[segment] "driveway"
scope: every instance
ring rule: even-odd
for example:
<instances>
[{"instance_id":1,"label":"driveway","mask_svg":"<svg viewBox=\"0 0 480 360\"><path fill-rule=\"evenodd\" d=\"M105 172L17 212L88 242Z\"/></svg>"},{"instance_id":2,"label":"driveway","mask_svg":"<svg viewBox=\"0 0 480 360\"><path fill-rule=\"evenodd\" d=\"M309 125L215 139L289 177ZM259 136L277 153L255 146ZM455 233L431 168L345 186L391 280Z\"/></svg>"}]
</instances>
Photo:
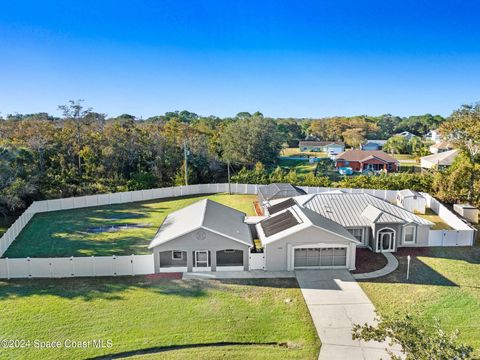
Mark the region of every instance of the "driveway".
<instances>
[{"instance_id":1,"label":"driveway","mask_svg":"<svg viewBox=\"0 0 480 360\"><path fill-rule=\"evenodd\" d=\"M296 277L322 343L319 359L324 360L347 359L351 360L362 359L374 360L383 359L389 359L388 353L384 349L388 345L376 342L367 342L356 340L352 340L351 331L353 324L374 323L374 306L350 273L346 270L296 270Z\"/></svg>"}]
</instances>

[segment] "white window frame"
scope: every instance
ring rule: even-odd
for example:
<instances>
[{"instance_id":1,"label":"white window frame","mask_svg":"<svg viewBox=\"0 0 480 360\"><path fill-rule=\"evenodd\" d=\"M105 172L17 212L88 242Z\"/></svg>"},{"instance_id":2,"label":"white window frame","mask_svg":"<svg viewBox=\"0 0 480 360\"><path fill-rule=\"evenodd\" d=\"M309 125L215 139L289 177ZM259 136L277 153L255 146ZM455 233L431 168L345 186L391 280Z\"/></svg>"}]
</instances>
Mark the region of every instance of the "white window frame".
<instances>
[{"instance_id":1,"label":"white window frame","mask_svg":"<svg viewBox=\"0 0 480 360\"><path fill-rule=\"evenodd\" d=\"M362 231L361 232L361 240L359 240L362 244L363 245L364 245L365 237L365 228L361 227L362 228L349 228L347 229L352 235L353 236L358 240L354 234L353 231L358 230Z\"/></svg>"},{"instance_id":2,"label":"white window frame","mask_svg":"<svg viewBox=\"0 0 480 360\"><path fill-rule=\"evenodd\" d=\"M183 260L183 251L177 250L172 250L172 260ZM175 256L175 253L180 253L180 258L176 258Z\"/></svg>"},{"instance_id":3,"label":"white window frame","mask_svg":"<svg viewBox=\"0 0 480 360\"><path fill-rule=\"evenodd\" d=\"M406 244L414 244L416 243L417 227L413 225L408 225L404 227L403 236L403 243ZM408 228L413 228L413 240L411 241L406 241L406 229Z\"/></svg>"}]
</instances>

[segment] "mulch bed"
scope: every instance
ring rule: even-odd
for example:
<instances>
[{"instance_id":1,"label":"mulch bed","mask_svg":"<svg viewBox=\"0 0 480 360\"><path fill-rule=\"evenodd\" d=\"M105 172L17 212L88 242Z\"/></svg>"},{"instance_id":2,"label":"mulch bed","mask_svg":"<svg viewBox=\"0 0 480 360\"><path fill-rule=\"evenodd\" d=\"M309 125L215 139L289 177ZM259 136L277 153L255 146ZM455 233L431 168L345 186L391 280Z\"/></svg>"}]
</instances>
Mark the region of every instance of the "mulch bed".
<instances>
[{"instance_id":1,"label":"mulch bed","mask_svg":"<svg viewBox=\"0 0 480 360\"><path fill-rule=\"evenodd\" d=\"M149 280L163 279L180 280L182 279L183 274L179 272L174 272L172 273L161 273L155 274L145 275L145 278Z\"/></svg>"},{"instance_id":2,"label":"mulch bed","mask_svg":"<svg viewBox=\"0 0 480 360\"><path fill-rule=\"evenodd\" d=\"M356 248L356 270L351 272L355 274L372 272L380 269L386 266L388 262L384 255L380 253L375 253L368 249L364 248Z\"/></svg>"}]
</instances>

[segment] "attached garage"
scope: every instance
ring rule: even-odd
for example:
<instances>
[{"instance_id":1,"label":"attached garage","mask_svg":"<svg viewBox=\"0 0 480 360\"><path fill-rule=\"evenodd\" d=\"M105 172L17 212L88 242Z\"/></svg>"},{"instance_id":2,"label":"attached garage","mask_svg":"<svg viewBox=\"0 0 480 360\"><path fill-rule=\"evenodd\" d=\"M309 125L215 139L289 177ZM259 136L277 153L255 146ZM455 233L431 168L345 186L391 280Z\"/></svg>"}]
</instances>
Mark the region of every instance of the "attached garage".
<instances>
[{"instance_id":1,"label":"attached garage","mask_svg":"<svg viewBox=\"0 0 480 360\"><path fill-rule=\"evenodd\" d=\"M355 262L356 246L360 243L352 234L339 224L311 210L296 205L279 212L257 224L257 232L264 248L265 256L265 271L292 271L296 269L326 269L345 268L351 270L355 270Z\"/></svg>"},{"instance_id":2,"label":"attached garage","mask_svg":"<svg viewBox=\"0 0 480 360\"><path fill-rule=\"evenodd\" d=\"M294 269L319 268L331 268L336 267L343 268L347 267L347 256L348 246L342 247L299 247L293 248L294 254L294 258L293 265Z\"/></svg>"}]
</instances>

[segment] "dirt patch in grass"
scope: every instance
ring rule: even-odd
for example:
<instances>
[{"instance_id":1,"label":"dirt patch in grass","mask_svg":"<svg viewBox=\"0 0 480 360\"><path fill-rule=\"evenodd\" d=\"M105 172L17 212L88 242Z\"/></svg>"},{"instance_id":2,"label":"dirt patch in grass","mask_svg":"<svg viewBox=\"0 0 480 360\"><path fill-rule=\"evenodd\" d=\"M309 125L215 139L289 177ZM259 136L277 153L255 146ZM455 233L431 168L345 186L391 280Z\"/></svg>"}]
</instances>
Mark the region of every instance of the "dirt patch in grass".
<instances>
[{"instance_id":1,"label":"dirt patch in grass","mask_svg":"<svg viewBox=\"0 0 480 360\"><path fill-rule=\"evenodd\" d=\"M378 270L386 266L388 262L384 255L380 253L375 253L368 249L362 248L356 248L356 269L352 273L356 274L372 272Z\"/></svg>"}]
</instances>

